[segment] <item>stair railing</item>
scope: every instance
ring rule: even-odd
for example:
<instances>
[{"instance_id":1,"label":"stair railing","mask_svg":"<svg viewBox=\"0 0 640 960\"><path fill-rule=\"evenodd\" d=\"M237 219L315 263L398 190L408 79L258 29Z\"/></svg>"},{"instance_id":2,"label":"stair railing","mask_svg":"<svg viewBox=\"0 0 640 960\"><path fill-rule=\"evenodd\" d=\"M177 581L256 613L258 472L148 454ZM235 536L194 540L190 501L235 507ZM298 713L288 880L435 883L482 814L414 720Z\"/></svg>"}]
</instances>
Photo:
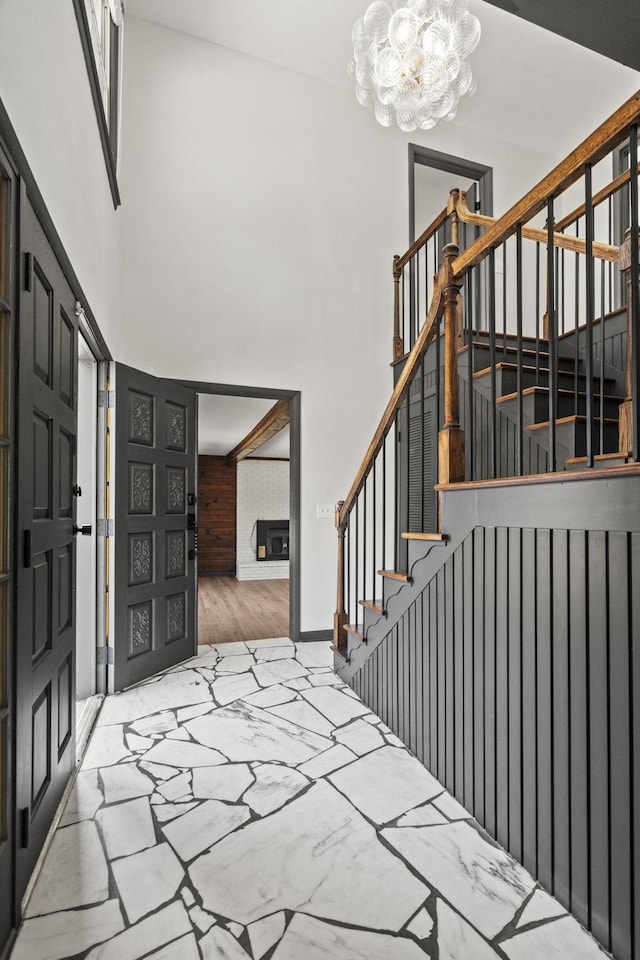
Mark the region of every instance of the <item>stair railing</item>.
<instances>
[{"instance_id":1,"label":"stair railing","mask_svg":"<svg viewBox=\"0 0 640 960\"><path fill-rule=\"evenodd\" d=\"M334 623L334 648L345 657L349 635L358 643L366 641L366 617L386 616L380 585L389 579L410 580L405 538L442 538L436 492L451 484L593 467L612 455L618 461L638 460L640 435L637 397L640 374L640 304L638 234L638 155L639 91L499 220L469 212L464 195L453 190L446 208L403 256L394 258L394 391L345 501L338 504L338 600ZM601 190L593 187L602 168L597 165L628 138L631 169ZM612 227L614 209L622 211L629 227L625 278L628 304L616 309L622 262L621 240ZM484 232L465 249L458 249L459 229L465 223ZM575 185L582 180L583 196L577 209L560 219L561 205L575 206ZM625 401L625 442L618 432L617 407ZM421 505L410 496L411 483L423 492ZM429 262L437 267L433 280L426 282ZM423 324L418 321L429 296L430 305ZM363 624L354 612L362 607ZM571 449L565 434L572 429ZM437 445L427 439L437 434Z\"/></svg>"}]
</instances>

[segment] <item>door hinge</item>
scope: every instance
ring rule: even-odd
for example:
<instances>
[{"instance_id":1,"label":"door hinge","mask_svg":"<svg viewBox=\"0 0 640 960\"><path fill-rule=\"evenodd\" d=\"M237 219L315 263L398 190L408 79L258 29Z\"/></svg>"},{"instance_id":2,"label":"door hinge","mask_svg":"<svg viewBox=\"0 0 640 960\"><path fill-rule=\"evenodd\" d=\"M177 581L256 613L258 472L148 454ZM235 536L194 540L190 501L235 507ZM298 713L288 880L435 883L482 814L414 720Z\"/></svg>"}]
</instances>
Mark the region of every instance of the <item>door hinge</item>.
<instances>
[{"instance_id":1,"label":"door hinge","mask_svg":"<svg viewBox=\"0 0 640 960\"><path fill-rule=\"evenodd\" d=\"M100 409L107 409L115 407L115 390L98 390L98 405Z\"/></svg>"},{"instance_id":2,"label":"door hinge","mask_svg":"<svg viewBox=\"0 0 640 960\"><path fill-rule=\"evenodd\" d=\"M20 812L20 840L21 846L24 850L29 847L30 839L30 807L25 807Z\"/></svg>"},{"instance_id":3,"label":"door hinge","mask_svg":"<svg viewBox=\"0 0 640 960\"><path fill-rule=\"evenodd\" d=\"M101 537L109 538L114 536L114 519L97 519L97 535Z\"/></svg>"},{"instance_id":4,"label":"door hinge","mask_svg":"<svg viewBox=\"0 0 640 960\"><path fill-rule=\"evenodd\" d=\"M114 661L113 652L113 647L106 645L97 647L96 655L97 653L97 666L113 665Z\"/></svg>"},{"instance_id":5,"label":"door hinge","mask_svg":"<svg viewBox=\"0 0 640 960\"><path fill-rule=\"evenodd\" d=\"M25 271L24 280L24 288L26 292L31 292L33 283L33 257L31 253L27 252L24 256L24 267Z\"/></svg>"}]
</instances>

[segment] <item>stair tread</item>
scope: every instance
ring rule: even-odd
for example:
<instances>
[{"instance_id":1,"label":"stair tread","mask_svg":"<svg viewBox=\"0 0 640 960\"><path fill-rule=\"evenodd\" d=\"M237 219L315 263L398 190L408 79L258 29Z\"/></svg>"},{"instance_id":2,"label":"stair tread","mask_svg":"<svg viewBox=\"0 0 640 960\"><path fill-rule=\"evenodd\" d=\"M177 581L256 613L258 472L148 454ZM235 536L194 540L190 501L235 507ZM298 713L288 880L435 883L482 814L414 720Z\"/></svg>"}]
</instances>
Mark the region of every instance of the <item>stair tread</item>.
<instances>
[{"instance_id":1,"label":"stair tread","mask_svg":"<svg viewBox=\"0 0 640 960\"><path fill-rule=\"evenodd\" d=\"M549 395L549 386L534 385L526 388L522 392L523 396L534 395L537 393L545 395ZM497 398L497 403L502 403L518 397L518 392L516 391ZM618 396L604 394L602 399L605 401L623 403L623 398ZM571 397L575 396L574 391L564 388L558 388L557 393L560 396L566 396ZM583 391L578 391L577 397L586 397L587 393ZM596 402L600 399L599 393L595 398Z\"/></svg>"},{"instance_id":2,"label":"stair tread","mask_svg":"<svg viewBox=\"0 0 640 960\"><path fill-rule=\"evenodd\" d=\"M437 533L428 533L406 532L401 533L401 538L408 540L419 540L435 542L445 542L448 538L447 534Z\"/></svg>"},{"instance_id":3,"label":"stair tread","mask_svg":"<svg viewBox=\"0 0 640 960\"><path fill-rule=\"evenodd\" d=\"M390 570L378 570L377 573L381 576L387 578L410 583L412 582L412 577L406 573L400 571Z\"/></svg>"},{"instance_id":4,"label":"stair tread","mask_svg":"<svg viewBox=\"0 0 640 960\"><path fill-rule=\"evenodd\" d=\"M613 453L598 454L594 455L594 461L623 460L627 461L632 457L632 452L618 451ZM586 463L588 457L584 456L577 457L572 457L567 459L566 462L571 464Z\"/></svg>"},{"instance_id":5,"label":"stair tread","mask_svg":"<svg viewBox=\"0 0 640 960\"><path fill-rule=\"evenodd\" d=\"M549 357L548 351L537 351L533 348L523 347L522 352L523 356L532 356ZM496 344L495 348L496 352L501 354L508 353L517 355L517 347L507 346L500 344ZM474 349L485 351L490 349L490 344L478 343L474 341L473 344ZM466 344L458 349L458 355L469 351L469 344ZM571 359L573 358L562 356L562 359Z\"/></svg>"},{"instance_id":6,"label":"stair tread","mask_svg":"<svg viewBox=\"0 0 640 960\"><path fill-rule=\"evenodd\" d=\"M522 365L521 369L525 372L547 374L549 373L549 368L545 367L540 367L538 371L535 366ZM495 365L496 371L500 369L511 370L517 371L518 365L513 363L501 361ZM473 373L474 378L485 376L491 372L493 367L489 366ZM594 375L592 380L597 381L604 380L604 382L615 383L615 378L606 376L602 378L598 375ZM575 376L574 371L558 371L558 375L568 375ZM580 373L576 376L580 380L586 380L586 375Z\"/></svg>"},{"instance_id":7,"label":"stair tread","mask_svg":"<svg viewBox=\"0 0 640 960\"><path fill-rule=\"evenodd\" d=\"M587 419L585 415L573 415L555 419L555 425L567 423L586 423ZM593 417L593 423L609 425L618 427L618 419ZM528 425L526 429L532 431L549 427L550 420L540 422Z\"/></svg>"},{"instance_id":8,"label":"stair tread","mask_svg":"<svg viewBox=\"0 0 640 960\"><path fill-rule=\"evenodd\" d=\"M383 605L383 601L380 597L380 599L370 600L358 600L359 604L369 610L382 616L386 615L387 612Z\"/></svg>"},{"instance_id":9,"label":"stair tread","mask_svg":"<svg viewBox=\"0 0 640 960\"><path fill-rule=\"evenodd\" d=\"M358 638L363 642L365 641L364 630L364 625L358 623L356 624L344 624L343 629L348 633Z\"/></svg>"}]
</instances>

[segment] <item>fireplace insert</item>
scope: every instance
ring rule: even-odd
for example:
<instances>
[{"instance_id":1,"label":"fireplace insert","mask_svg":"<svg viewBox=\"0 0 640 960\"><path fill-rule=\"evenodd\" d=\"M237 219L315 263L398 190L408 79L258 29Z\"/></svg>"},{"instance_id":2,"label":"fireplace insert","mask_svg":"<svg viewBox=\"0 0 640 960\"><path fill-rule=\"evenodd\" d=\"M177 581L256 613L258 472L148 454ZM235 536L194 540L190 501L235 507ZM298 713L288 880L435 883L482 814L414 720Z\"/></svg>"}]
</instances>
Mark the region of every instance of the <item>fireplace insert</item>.
<instances>
[{"instance_id":1,"label":"fireplace insert","mask_svg":"<svg viewBox=\"0 0 640 960\"><path fill-rule=\"evenodd\" d=\"M268 561L289 560L289 520L257 520L257 539L256 558L260 561Z\"/></svg>"}]
</instances>

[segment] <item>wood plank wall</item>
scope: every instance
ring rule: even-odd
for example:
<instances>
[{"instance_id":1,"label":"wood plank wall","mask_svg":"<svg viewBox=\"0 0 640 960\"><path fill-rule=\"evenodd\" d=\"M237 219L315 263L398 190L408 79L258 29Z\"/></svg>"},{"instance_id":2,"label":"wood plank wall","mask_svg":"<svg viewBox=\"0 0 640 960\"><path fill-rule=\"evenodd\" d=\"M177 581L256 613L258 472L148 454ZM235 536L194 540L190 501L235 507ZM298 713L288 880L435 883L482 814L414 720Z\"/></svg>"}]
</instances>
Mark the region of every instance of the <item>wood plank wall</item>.
<instances>
[{"instance_id":1,"label":"wood plank wall","mask_svg":"<svg viewBox=\"0 0 640 960\"><path fill-rule=\"evenodd\" d=\"M236 463L227 463L227 458L223 456L198 456L198 575L236 575Z\"/></svg>"},{"instance_id":2,"label":"wood plank wall","mask_svg":"<svg viewBox=\"0 0 640 960\"><path fill-rule=\"evenodd\" d=\"M640 533L501 527L478 527L460 544L351 681L354 689L483 825L620 960L640 959L640 903L636 893L640 879L640 763L634 760L633 743L640 744L640 657L633 652L640 636Z\"/></svg>"}]
</instances>

